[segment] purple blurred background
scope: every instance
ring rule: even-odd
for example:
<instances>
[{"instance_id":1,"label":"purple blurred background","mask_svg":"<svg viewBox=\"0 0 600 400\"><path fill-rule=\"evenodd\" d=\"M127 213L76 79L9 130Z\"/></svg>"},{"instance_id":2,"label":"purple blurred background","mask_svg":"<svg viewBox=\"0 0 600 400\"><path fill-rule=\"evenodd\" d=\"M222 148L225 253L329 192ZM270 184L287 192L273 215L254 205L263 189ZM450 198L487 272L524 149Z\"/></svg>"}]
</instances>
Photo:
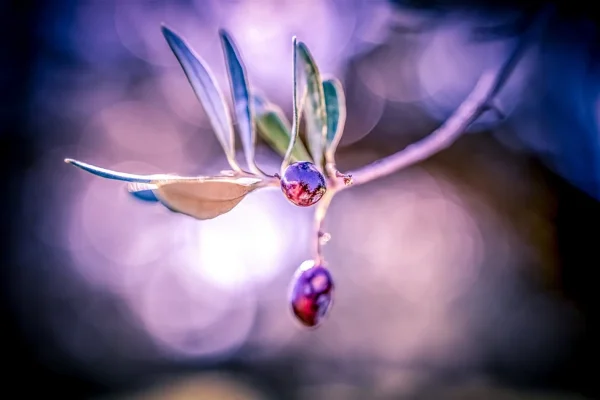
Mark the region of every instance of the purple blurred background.
<instances>
[{"instance_id":1,"label":"purple blurred background","mask_svg":"<svg viewBox=\"0 0 600 400\"><path fill-rule=\"evenodd\" d=\"M250 82L291 115L291 35L307 43L323 72L343 80L348 104L346 129L337 156L341 171L358 167L401 149L435 129L467 95L484 69L497 66L506 58L539 3L399 2L365 0L229 0L59 0L2 2L3 29L2 90L0 164L6 193L3 198L2 304L5 388L25 397L39 390L65 398L208 399L547 399L593 398L596 394L597 286L592 278L597 265L600 186L600 79L597 20L581 1L559 6L548 28L532 44L497 100L507 119L488 114L448 150L419 165L343 193L334 200L325 225L333 240L324 248L338 290L331 314L320 330L304 332L291 317L286 299L289 280L300 263L311 256L312 209L296 209L275 190L254 192L228 214L203 223L133 199L120 184L92 177L61 162L67 156L109 168L142 173L213 174L227 165L204 112L159 30L162 21L183 35L212 68L224 90L228 87L217 30L226 27L237 41L247 65ZM260 143L257 160L267 171L276 172L281 158Z\"/></svg>"}]
</instances>

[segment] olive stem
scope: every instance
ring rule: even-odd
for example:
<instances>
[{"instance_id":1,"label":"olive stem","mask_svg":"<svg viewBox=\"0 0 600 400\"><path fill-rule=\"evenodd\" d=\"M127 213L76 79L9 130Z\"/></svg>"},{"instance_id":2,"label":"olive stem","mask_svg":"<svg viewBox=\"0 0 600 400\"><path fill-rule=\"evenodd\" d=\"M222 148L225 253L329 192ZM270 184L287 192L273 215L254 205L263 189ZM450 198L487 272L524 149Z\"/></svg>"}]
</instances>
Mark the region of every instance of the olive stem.
<instances>
[{"instance_id":1,"label":"olive stem","mask_svg":"<svg viewBox=\"0 0 600 400\"><path fill-rule=\"evenodd\" d=\"M337 191L336 187L332 187L327 189L327 190L323 196L317 204L314 216L314 227L315 231L314 252L315 255L314 260L316 265L322 265L324 261L322 250L323 242L322 238L327 234L322 229L323 222L332 199Z\"/></svg>"},{"instance_id":2,"label":"olive stem","mask_svg":"<svg viewBox=\"0 0 600 400\"><path fill-rule=\"evenodd\" d=\"M504 86L533 38L538 36L540 30L548 20L554 10L552 6L544 9L533 22L528 30L517 44L508 58L499 68L490 70L483 73L472 92L450 117L438 128L425 138L410 145L403 150L348 173L353 179L353 185L359 185L390 174L424 160L450 146L464 133L466 129L484 113L491 108L496 108L494 101L496 96ZM339 188L342 190L348 187Z\"/></svg>"}]
</instances>

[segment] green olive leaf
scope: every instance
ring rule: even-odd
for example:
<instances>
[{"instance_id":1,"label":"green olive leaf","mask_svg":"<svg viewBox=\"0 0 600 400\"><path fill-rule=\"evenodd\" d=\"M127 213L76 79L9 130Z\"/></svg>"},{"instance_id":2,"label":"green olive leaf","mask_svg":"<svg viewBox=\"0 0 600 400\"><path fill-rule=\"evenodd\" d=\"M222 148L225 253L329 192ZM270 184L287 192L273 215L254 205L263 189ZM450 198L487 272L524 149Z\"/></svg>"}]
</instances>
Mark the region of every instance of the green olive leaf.
<instances>
[{"instance_id":1,"label":"green olive leaf","mask_svg":"<svg viewBox=\"0 0 600 400\"><path fill-rule=\"evenodd\" d=\"M320 72L308 48L304 43L300 42L297 46L297 51L299 54L307 88L307 101L304 105L304 111L306 114L306 119L307 139L310 151L315 164L323 172L323 156L325 151L327 130L327 119L324 90Z\"/></svg>"},{"instance_id":2,"label":"green olive leaf","mask_svg":"<svg viewBox=\"0 0 600 400\"><path fill-rule=\"evenodd\" d=\"M338 145L343 133L346 117L346 105L343 87L340 81L334 78L331 78L323 81L323 89L325 97L326 110L327 114L327 141L325 154L326 162L331 163L335 163L334 157Z\"/></svg>"},{"instance_id":3,"label":"green olive leaf","mask_svg":"<svg viewBox=\"0 0 600 400\"><path fill-rule=\"evenodd\" d=\"M211 219L228 212L241 202L247 194L261 187L262 180L257 178L250 178L217 177L208 179L200 178L196 181L184 179L173 179L156 182L157 188L155 192L158 199L171 211L183 214L201 220Z\"/></svg>"},{"instance_id":4,"label":"green olive leaf","mask_svg":"<svg viewBox=\"0 0 600 400\"><path fill-rule=\"evenodd\" d=\"M200 220L212 219L233 209L249 193L266 185L261 178L225 176L207 177L203 176L187 177L168 174L140 175L118 172L70 159L64 161L95 175L108 179L128 182L127 190L137 198L152 202L154 197L171 211L187 215Z\"/></svg>"},{"instance_id":5,"label":"green olive leaf","mask_svg":"<svg viewBox=\"0 0 600 400\"><path fill-rule=\"evenodd\" d=\"M170 179L174 175L166 174L142 175L119 172L96 166L72 159L67 158L64 161L94 175L108 179L138 183L146 183L148 184L158 180Z\"/></svg>"},{"instance_id":6,"label":"green olive leaf","mask_svg":"<svg viewBox=\"0 0 600 400\"><path fill-rule=\"evenodd\" d=\"M208 67L181 37L165 26L163 24L162 31L164 36L168 44L178 60L186 75L197 97L204 108L216 135L223 148L228 161L233 170L241 171L235 160L235 141L231 117L227 105L212 73Z\"/></svg>"},{"instance_id":7,"label":"green olive leaf","mask_svg":"<svg viewBox=\"0 0 600 400\"><path fill-rule=\"evenodd\" d=\"M255 153L256 133L253 112L253 106L251 100L247 75L240 53L231 36L227 31L221 29L219 32L227 66L230 85L238 129L243 146L247 165L250 171L257 175L262 176L266 175L257 167L255 160Z\"/></svg>"},{"instance_id":8,"label":"green olive leaf","mask_svg":"<svg viewBox=\"0 0 600 400\"><path fill-rule=\"evenodd\" d=\"M291 133L291 126L281 108L258 95L253 95L253 101L256 120L260 137L274 150L283 157L290 141ZM298 138L292 152L290 162L304 161L313 161L303 142Z\"/></svg>"},{"instance_id":9,"label":"green olive leaf","mask_svg":"<svg viewBox=\"0 0 600 400\"><path fill-rule=\"evenodd\" d=\"M298 79L299 71L297 57L298 59L298 44L296 36L292 37L293 51L293 119L291 133L289 143L280 168L280 174L283 176L285 170L289 164L299 133L300 119L305 97L304 89L305 85L302 85Z\"/></svg>"}]
</instances>

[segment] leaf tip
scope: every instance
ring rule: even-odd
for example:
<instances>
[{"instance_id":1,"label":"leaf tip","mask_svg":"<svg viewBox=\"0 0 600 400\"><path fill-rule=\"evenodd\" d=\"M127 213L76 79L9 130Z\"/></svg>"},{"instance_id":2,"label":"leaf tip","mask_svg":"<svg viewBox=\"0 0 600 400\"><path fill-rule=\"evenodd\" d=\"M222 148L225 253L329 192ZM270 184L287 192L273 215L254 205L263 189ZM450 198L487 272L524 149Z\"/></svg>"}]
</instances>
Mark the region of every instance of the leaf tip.
<instances>
[{"instance_id":1,"label":"leaf tip","mask_svg":"<svg viewBox=\"0 0 600 400\"><path fill-rule=\"evenodd\" d=\"M233 52L238 59L239 55L234 41L230 33L224 28L220 28L218 31L219 39L220 37L222 47L225 53L225 57L227 58L231 57L229 53Z\"/></svg>"},{"instance_id":2,"label":"leaf tip","mask_svg":"<svg viewBox=\"0 0 600 400\"><path fill-rule=\"evenodd\" d=\"M161 31L163 35L169 44L170 46L173 41L177 40L181 40L181 39L178 34L177 34L170 28L164 23L161 23Z\"/></svg>"},{"instance_id":3,"label":"leaf tip","mask_svg":"<svg viewBox=\"0 0 600 400\"><path fill-rule=\"evenodd\" d=\"M80 161L73 159L69 158L65 158L64 161L65 163L85 170L85 164Z\"/></svg>"},{"instance_id":4,"label":"leaf tip","mask_svg":"<svg viewBox=\"0 0 600 400\"><path fill-rule=\"evenodd\" d=\"M307 45L304 42L300 41L297 44L298 49L302 51L301 52L306 54L312 57Z\"/></svg>"},{"instance_id":5,"label":"leaf tip","mask_svg":"<svg viewBox=\"0 0 600 400\"><path fill-rule=\"evenodd\" d=\"M167 23L161 22L160 27L161 25L161 32L162 30L163 34L167 34L172 33L172 30L165 24Z\"/></svg>"},{"instance_id":6,"label":"leaf tip","mask_svg":"<svg viewBox=\"0 0 600 400\"><path fill-rule=\"evenodd\" d=\"M219 36L223 39L229 40L231 36L228 31L224 28L219 28L218 33Z\"/></svg>"}]
</instances>

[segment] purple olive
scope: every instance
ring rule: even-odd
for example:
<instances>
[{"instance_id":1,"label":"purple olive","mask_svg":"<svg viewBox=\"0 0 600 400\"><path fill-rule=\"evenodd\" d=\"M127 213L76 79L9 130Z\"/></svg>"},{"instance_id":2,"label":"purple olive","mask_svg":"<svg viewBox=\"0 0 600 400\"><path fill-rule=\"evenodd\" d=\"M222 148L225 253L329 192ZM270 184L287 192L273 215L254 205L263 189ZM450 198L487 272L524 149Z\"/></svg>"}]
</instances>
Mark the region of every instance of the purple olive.
<instances>
[{"instance_id":1,"label":"purple olive","mask_svg":"<svg viewBox=\"0 0 600 400\"><path fill-rule=\"evenodd\" d=\"M281 188L286 197L295 205L305 207L310 206L319 201L326 191L326 182L324 177L315 166L312 162L296 162L288 166L281 177Z\"/></svg>"},{"instance_id":2,"label":"purple olive","mask_svg":"<svg viewBox=\"0 0 600 400\"><path fill-rule=\"evenodd\" d=\"M316 327L323 319L331 307L334 288L334 284L330 273L327 268L316 264L311 260L307 260L302 263L296 272L292 282L290 293L290 303L293 313L302 324L308 327Z\"/></svg>"}]
</instances>

